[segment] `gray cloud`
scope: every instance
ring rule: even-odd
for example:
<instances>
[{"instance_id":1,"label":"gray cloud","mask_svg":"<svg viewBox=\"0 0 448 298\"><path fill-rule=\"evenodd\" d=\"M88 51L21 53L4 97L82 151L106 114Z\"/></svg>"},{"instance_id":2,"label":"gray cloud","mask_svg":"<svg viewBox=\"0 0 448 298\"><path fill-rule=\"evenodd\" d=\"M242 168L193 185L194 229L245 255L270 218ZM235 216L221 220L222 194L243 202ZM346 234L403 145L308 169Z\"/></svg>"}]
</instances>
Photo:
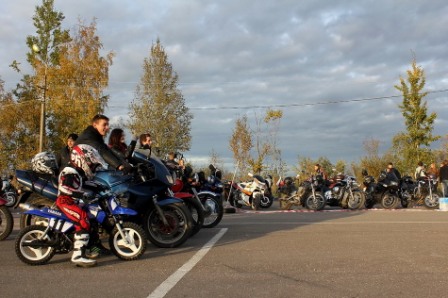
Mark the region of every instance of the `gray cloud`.
<instances>
[{"instance_id":1,"label":"gray cloud","mask_svg":"<svg viewBox=\"0 0 448 298\"><path fill-rule=\"evenodd\" d=\"M284 160L291 165L295 163L298 155L312 157L327 156L333 161L340 159L357 161L363 154L362 141L371 138L380 139L387 148L393 135L405 128L398 106L400 98L316 105L323 102L355 100L400 95L394 87L409 68L413 53L426 73L428 91L447 89L447 50L448 6L445 1L353 1L199 1L135 1L126 3L115 1L56 1L55 6L66 15L64 26L73 27L79 17L89 23L95 16L99 35L106 51L115 51L116 57L110 71L110 100L108 113L114 117L127 117L127 109L141 75L143 59L148 56L151 46L159 37L179 78L179 86L195 117L192 124L193 145L187 155L191 159L206 159L212 149L228 161L232 157L227 145L235 119L245 113L253 120L254 110L250 108L212 110L200 109L206 107L240 107L285 105L279 138ZM15 58L25 63L25 37L33 33L32 19L36 1L26 0L19 3L8 1L1 13L1 39L4 44L0 49L0 75L8 88L13 88L19 77L7 67ZM427 98L429 110L439 114L434 133L445 134L448 96L446 92L430 94Z\"/></svg>"}]
</instances>

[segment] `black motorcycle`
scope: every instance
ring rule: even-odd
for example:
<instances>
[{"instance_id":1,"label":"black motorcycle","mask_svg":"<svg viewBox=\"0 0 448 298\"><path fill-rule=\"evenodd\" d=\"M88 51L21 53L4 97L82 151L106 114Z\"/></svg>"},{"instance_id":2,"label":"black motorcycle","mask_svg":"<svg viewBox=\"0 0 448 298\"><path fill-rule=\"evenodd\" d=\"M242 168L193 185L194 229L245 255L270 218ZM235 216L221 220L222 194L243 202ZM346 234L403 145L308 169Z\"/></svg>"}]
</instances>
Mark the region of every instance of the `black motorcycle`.
<instances>
[{"instance_id":1,"label":"black motorcycle","mask_svg":"<svg viewBox=\"0 0 448 298\"><path fill-rule=\"evenodd\" d=\"M431 175L427 175L426 177L422 177L415 181L409 176L403 177L400 184L400 192L399 192L403 208L410 208L416 205L423 205L430 209L434 209L439 207L439 195L437 192L437 180L435 176Z\"/></svg>"},{"instance_id":2,"label":"black motorcycle","mask_svg":"<svg viewBox=\"0 0 448 298\"><path fill-rule=\"evenodd\" d=\"M325 181L322 175L313 175L311 176L301 184L298 190L297 194L301 201L302 205L308 209L316 211L323 210L326 204L326 201L322 193L325 187Z\"/></svg>"},{"instance_id":3,"label":"black motorcycle","mask_svg":"<svg viewBox=\"0 0 448 298\"><path fill-rule=\"evenodd\" d=\"M325 192L325 197L326 201L329 206L339 206L345 209L349 209L353 210L360 209L365 207L365 198L364 194L359 187L355 177L353 176L338 174L333 179L329 180L330 184L328 188Z\"/></svg>"},{"instance_id":4,"label":"black motorcycle","mask_svg":"<svg viewBox=\"0 0 448 298\"><path fill-rule=\"evenodd\" d=\"M366 199L366 208L370 209L377 203L381 204L382 208L387 209L393 209L397 207L400 201L399 192L399 181L395 178L389 175L383 170L380 174L378 178L378 182L375 182L375 180L372 176L368 175L367 171L363 170L362 174L364 178L363 179L363 183L365 187L364 191Z\"/></svg>"}]
</instances>

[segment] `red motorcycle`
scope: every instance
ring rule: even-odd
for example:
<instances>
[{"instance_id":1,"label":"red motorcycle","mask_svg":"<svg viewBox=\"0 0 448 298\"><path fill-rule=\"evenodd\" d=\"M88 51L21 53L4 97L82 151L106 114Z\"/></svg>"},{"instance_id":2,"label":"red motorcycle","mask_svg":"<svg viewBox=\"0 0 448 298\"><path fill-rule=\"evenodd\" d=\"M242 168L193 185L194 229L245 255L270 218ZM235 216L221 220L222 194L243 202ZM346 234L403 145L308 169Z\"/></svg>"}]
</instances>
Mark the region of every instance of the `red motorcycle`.
<instances>
[{"instance_id":1,"label":"red motorcycle","mask_svg":"<svg viewBox=\"0 0 448 298\"><path fill-rule=\"evenodd\" d=\"M11 213L9 209L6 205L7 201L2 198L0 198L0 241L5 239L11 234L13 227L13 218ZM0 184L0 188L1 190L1 186Z\"/></svg>"}]
</instances>

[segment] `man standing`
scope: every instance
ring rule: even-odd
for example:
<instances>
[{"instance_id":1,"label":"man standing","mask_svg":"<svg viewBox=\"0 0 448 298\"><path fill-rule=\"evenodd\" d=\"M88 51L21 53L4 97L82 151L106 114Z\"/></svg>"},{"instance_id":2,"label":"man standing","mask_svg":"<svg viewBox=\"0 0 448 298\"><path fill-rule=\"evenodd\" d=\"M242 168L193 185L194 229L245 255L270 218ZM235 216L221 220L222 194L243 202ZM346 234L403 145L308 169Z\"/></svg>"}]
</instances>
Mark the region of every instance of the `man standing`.
<instances>
[{"instance_id":1,"label":"man standing","mask_svg":"<svg viewBox=\"0 0 448 298\"><path fill-rule=\"evenodd\" d=\"M82 144L89 145L96 149L101 157L104 159L109 166L115 169L124 171L129 172L132 168L132 166L118 157L108 146L104 141L104 137L105 137L109 130L109 118L104 115L95 115L92 120L92 124L87 127L81 134L76 141L75 145L80 145Z\"/></svg>"},{"instance_id":2,"label":"man standing","mask_svg":"<svg viewBox=\"0 0 448 298\"><path fill-rule=\"evenodd\" d=\"M442 163L442 164L439 171L439 180L442 186L443 197L446 197L448 194L448 160L444 160Z\"/></svg>"}]
</instances>

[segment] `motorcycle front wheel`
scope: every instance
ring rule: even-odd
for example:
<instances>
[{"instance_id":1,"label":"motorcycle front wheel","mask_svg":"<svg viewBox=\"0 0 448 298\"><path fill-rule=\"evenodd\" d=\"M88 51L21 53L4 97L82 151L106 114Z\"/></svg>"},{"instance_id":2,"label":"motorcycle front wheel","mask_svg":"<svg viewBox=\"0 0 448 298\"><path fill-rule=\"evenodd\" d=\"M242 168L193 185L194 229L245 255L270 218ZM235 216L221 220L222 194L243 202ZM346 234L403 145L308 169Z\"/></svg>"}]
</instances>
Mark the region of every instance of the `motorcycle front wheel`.
<instances>
[{"instance_id":1,"label":"motorcycle front wheel","mask_svg":"<svg viewBox=\"0 0 448 298\"><path fill-rule=\"evenodd\" d=\"M4 205L0 207L0 241L5 239L11 234L13 227L14 224L12 215L9 209Z\"/></svg>"},{"instance_id":2,"label":"motorcycle front wheel","mask_svg":"<svg viewBox=\"0 0 448 298\"><path fill-rule=\"evenodd\" d=\"M207 210L203 225L204 228L212 228L219 224L222 219L224 211L222 202L219 198L211 196L207 196L207 197L201 199L204 205Z\"/></svg>"},{"instance_id":3,"label":"motorcycle front wheel","mask_svg":"<svg viewBox=\"0 0 448 298\"><path fill-rule=\"evenodd\" d=\"M305 207L310 210L319 211L324 209L326 203L324 197L320 194L316 193L314 198L312 194L308 196L305 200Z\"/></svg>"},{"instance_id":4,"label":"motorcycle front wheel","mask_svg":"<svg viewBox=\"0 0 448 298\"><path fill-rule=\"evenodd\" d=\"M381 199L381 204L382 208L387 209L394 209L398 206L399 202L399 197L393 194L387 193L383 195Z\"/></svg>"},{"instance_id":5,"label":"motorcycle front wheel","mask_svg":"<svg viewBox=\"0 0 448 298\"><path fill-rule=\"evenodd\" d=\"M121 226L122 235L116 226L109 237L109 245L112 252L119 258L123 260L134 260L139 258L146 251L147 243L147 239L146 234L142 227L134 223L130 222L124 222Z\"/></svg>"},{"instance_id":6,"label":"motorcycle front wheel","mask_svg":"<svg viewBox=\"0 0 448 298\"><path fill-rule=\"evenodd\" d=\"M352 195L349 195L348 202L348 208L352 210L355 210L364 208L365 204L365 199L366 201L364 194L360 191L352 191Z\"/></svg>"},{"instance_id":7,"label":"motorcycle front wheel","mask_svg":"<svg viewBox=\"0 0 448 298\"><path fill-rule=\"evenodd\" d=\"M439 195L433 192L432 197L429 195L425 197L424 202L425 207L426 207L430 209L435 209L439 208Z\"/></svg>"},{"instance_id":8,"label":"motorcycle front wheel","mask_svg":"<svg viewBox=\"0 0 448 298\"><path fill-rule=\"evenodd\" d=\"M29 265L41 265L46 264L55 254L55 248L48 244L54 240L50 238L48 234L44 237L46 227L39 225L32 225L22 229L16 239L15 246L15 251L20 260L25 263Z\"/></svg>"},{"instance_id":9,"label":"motorcycle front wheel","mask_svg":"<svg viewBox=\"0 0 448 298\"><path fill-rule=\"evenodd\" d=\"M144 228L147 233L148 239L150 241L155 245L162 248L170 248L177 247L184 243L189 238L192 227L192 217L187 207L183 204L176 203L163 206L160 206L167 222L166 226L160 215L155 208L151 209L144 217Z\"/></svg>"}]
</instances>

